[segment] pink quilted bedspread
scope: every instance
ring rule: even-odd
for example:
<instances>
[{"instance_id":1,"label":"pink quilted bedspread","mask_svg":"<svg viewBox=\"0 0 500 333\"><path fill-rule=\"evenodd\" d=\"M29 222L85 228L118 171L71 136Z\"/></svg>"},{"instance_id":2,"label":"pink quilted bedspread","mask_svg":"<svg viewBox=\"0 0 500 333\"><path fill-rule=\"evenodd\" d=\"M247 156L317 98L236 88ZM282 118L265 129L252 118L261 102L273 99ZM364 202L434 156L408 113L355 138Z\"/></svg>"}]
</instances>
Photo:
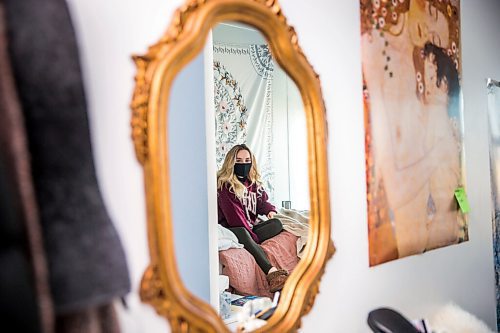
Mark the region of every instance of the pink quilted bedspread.
<instances>
[{"instance_id":1,"label":"pink quilted bedspread","mask_svg":"<svg viewBox=\"0 0 500 333\"><path fill-rule=\"evenodd\" d=\"M269 287L264 273L260 268L251 254L244 249L233 249L219 251L219 260L223 267L222 274L229 276L230 286L234 289L234 293L241 295L249 295L264 296L272 298L273 295L269 292ZM286 270L290 273L295 267L299 260L296 251L296 246L297 236L285 231L261 244L272 265Z\"/></svg>"}]
</instances>

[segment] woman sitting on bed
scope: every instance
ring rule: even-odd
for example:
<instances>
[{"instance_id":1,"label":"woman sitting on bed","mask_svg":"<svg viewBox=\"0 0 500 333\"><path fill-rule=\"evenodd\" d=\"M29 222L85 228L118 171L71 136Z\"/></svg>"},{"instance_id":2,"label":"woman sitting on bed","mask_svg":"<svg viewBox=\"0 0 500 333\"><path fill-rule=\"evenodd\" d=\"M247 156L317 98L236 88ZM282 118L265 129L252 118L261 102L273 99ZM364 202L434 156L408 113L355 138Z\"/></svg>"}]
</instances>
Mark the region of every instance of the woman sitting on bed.
<instances>
[{"instance_id":1,"label":"woman sitting on bed","mask_svg":"<svg viewBox=\"0 0 500 333\"><path fill-rule=\"evenodd\" d=\"M281 290L288 276L288 272L277 268L271 265L268 258L263 250L258 244L279 234L283 229L281 221L273 217L276 213L276 209L268 200L268 196L262 185L254 156L245 144L234 146L227 154L221 169L217 174L218 204L218 222L233 232L244 247L254 258L265 274L270 287L270 292ZM258 215L264 215L268 217L268 221L258 222Z\"/></svg>"}]
</instances>

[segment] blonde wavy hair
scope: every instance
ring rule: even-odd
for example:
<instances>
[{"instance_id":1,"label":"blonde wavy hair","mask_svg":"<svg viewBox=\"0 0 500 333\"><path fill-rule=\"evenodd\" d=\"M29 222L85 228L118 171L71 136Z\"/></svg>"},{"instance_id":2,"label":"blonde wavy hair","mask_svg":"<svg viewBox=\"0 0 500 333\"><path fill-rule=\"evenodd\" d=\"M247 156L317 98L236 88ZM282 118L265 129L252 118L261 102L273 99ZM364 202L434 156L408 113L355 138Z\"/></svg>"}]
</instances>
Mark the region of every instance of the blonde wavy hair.
<instances>
[{"instance_id":1,"label":"blonde wavy hair","mask_svg":"<svg viewBox=\"0 0 500 333\"><path fill-rule=\"evenodd\" d=\"M251 184L256 184L261 188L262 183L255 156L245 144L239 144L230 149L226 156L221 169L217 173L217 189L219 190L226 186L228 187L229 191L234 193L241 200L245 194L246 188L238 179L234 172L234 166L236 162L236 158L239 151L244 150L248 151L250 153L252 165L247 178L250 180Z\"/></svg>"}]
</instances>

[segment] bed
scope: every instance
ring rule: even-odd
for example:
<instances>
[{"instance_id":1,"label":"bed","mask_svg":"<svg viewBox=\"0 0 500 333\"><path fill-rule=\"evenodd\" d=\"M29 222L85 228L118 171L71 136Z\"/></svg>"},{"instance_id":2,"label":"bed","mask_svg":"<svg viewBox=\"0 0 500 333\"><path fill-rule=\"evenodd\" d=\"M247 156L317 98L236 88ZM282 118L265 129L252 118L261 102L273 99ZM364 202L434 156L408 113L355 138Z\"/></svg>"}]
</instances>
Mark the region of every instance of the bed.
<instances>
[{"instance_id":1,"label":"bed","mask_svg":"<svg viewBox=\"0 0 500 333\"><path fill-rule=\"evenodd\" d=\"M272 298L266 278L266 276L260 268L251 254L243 248L232 248L219 251L219 260L222 270L221 274L225 275L229 277L229 284L233 293L241 295L252 295L268 297ZM299 261L297 254L297 241L299 237L287 231L283 231L279 234L261 244L272 265L278 268L284 269L291 273Z\"/></svg>"}]
</instances>

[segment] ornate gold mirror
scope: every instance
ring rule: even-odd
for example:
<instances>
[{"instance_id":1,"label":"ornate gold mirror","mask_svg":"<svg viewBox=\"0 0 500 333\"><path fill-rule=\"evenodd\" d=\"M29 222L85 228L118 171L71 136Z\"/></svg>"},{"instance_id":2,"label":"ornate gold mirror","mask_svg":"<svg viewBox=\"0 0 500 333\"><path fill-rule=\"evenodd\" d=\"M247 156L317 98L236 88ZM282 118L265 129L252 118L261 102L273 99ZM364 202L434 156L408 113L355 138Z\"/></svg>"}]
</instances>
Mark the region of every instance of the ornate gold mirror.
<instances>
[{"instance_id":1,"label":"ornate gold mirror","mask_svg":"<svg viewBox=\"0 0 500 333\"><path fill-rule=\"evenodd\" d=\"M137 66L136 85L132 102L132 133L138 159L144 169L150 255L152 261L144 274L140 297L169 319L173 332L219 332L234 331L285 332L298 330L302 316L311 310L327 260L335 253L330 236L330 210L327 159L327 127L319 80L300 48L293 28L288 25L277 1L251 0L191 0L177 10L166 34L142 56L133 57Z\"/></svg>"}]
</instances>

